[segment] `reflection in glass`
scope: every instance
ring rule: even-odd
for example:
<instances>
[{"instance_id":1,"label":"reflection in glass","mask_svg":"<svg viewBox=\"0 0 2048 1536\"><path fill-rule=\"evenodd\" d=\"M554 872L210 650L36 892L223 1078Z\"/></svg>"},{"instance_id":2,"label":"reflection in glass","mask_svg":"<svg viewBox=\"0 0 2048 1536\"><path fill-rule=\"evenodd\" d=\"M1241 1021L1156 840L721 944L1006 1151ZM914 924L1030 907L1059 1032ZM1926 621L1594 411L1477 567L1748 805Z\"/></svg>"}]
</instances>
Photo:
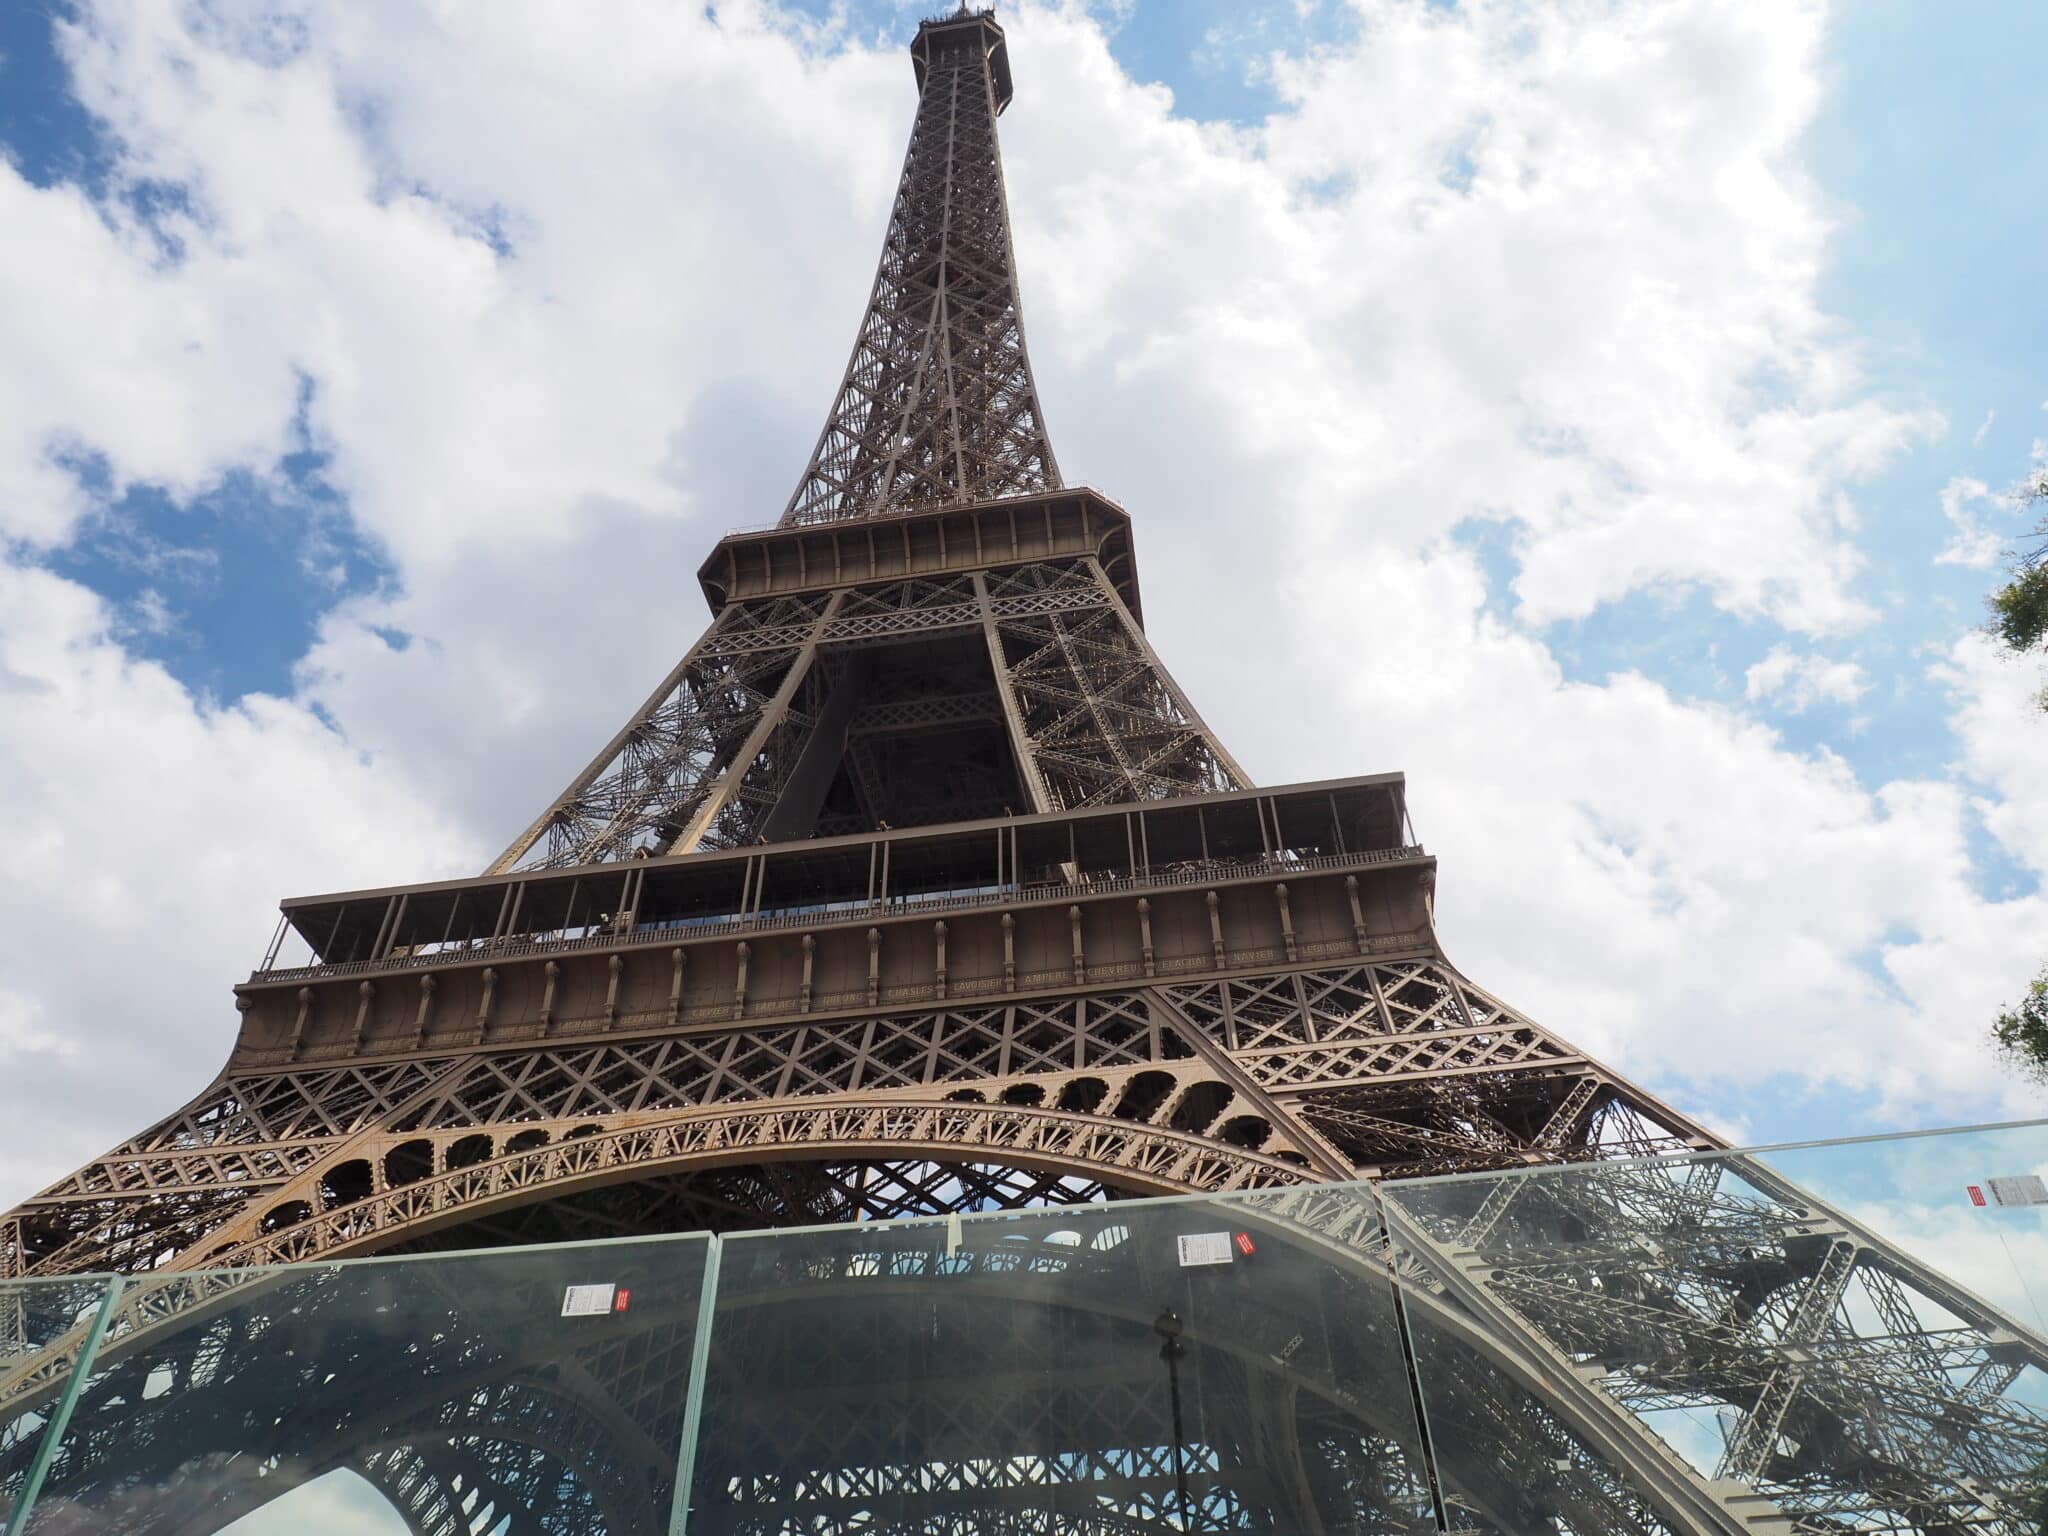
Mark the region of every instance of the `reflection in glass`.
<instances>
[{"instance_id":1,"label":"reflection in glass","mask_svg":"<svg viewBox=\"0 0 2048 1536\"><path fill-rule=\"evenodd\" d=\"M1447 1483L1463 1458L1508 1468L1494 1522L1513 1531L1736 1527L1761 1521L1814 1531L1980 1530L2034 1536L2048 1456L2048 1337L2026 1305L2029 1271L2048 1253L2047 1210L1974 1205L1965 1173L2048 1166L2048 1127L1749 1154L1718 1154L1415 1181L1386 1186L1427 1423Z\"/></svg>"},{"instance_id":2,"label":"reflection in glass","mask_svg":"<svg viewBox=\"0 0 2048 1536\"><path fill-rule=\"evenodd\" d=\"M300 1484L221 1528L220 1536L299 1536L308 1531L326 1536L413 1536L413 1529L388 1497L359 1473L339 1467ZM492 1510L479 1511L489 1520ZM488 1531L493 1527L488 1522L481 1529Z\"/></svg>"},{"instance_id":3,"label":"reflection in glass","mask_svg":"<svg viewBox=\"0 0 2048 1536\"><path fill-rule=\"evenodd\" d=\"M0 1528L5 1528L31 1477L47 1428L72 1384L72 1372L111 1282L99 1276L31 1281L0 1281Z\"/></svg>"},{"instance_id":4,"label":"reflection in glass","mask_svg":"<svg viewBox=\"0 0 2048 1536\"><path fill-rule=\"evenodd\" d=\"M1180 1528L1179 1480L1185 1479L1189 1529L1270 1531L1427 1531L1435 1528L1383 1248L1366 1191L1320 1190L1286 1195L1114 1205L732 1238L723 1249L689 1531L697 1533L983 1531L1082 1532ZM1179 1322L1177 1355L1163 1355L1159 1319L1170 1311ZM1174 1378L1181 1394L1181 1434L1174 1436Z\"/></svg>"},{"instance_id":5,"label":"reflection in glass","mask_svg":"<svg viewBox=\"0 0 2048 1536\"><path fill-rule=\"evenodd\" d=\"M98 1279L0 1285L0 1508L32 1536L672 1536L678 1512L699 1536L940 1536L1203 1531L1344 1536L1437 1531L1589 1536L1671 1532L2041 1536L2048 1512L2048 1126L2021 1126L1866 1143L1659 1158L1161 1201L1125 1201L707 1238L644 1239L274 1269L140 1276L109 1295ZM679 1513L678 1465L694 1469Z\"/></svg>"},{"instance_id":6,"label":"reflection in glass","mask_svg":"<svg viewBox=\"0 0 2048 1536\"><path fill-rule=\"evenodd\" d=\"M140 1279L124 1290L26 1527L35 1536L292 1533L296 1536L368 1536L385 1528L437 1533L519 1531L579 1536L666 1529L708 1242L697 1237Z\"/></svg>"}]
</instances>

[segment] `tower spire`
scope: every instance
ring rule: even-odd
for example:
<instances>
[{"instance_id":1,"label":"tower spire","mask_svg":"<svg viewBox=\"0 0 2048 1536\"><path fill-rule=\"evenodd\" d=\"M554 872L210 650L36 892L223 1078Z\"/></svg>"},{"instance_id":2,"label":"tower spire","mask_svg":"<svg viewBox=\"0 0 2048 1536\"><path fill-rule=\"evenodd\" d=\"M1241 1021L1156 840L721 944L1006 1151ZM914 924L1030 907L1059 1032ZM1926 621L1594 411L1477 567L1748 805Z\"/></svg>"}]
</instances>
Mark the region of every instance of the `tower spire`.
<instances>
[{"instance_id":1,"label":"tower spire","mask_svg":"<svg viewBox=\"0 0 2048 1536\"><path fill-rule=\"evenodd\" d=\"M1013 97L1006 41L990 10L962 7L952 16L923 22L911 49L921 96L872 291L855 347L813 454L781 520L785 526L894 515L920 508L1057 488L1061 483L1027 356L995 120Z\"/></svg>"}]
</instances>

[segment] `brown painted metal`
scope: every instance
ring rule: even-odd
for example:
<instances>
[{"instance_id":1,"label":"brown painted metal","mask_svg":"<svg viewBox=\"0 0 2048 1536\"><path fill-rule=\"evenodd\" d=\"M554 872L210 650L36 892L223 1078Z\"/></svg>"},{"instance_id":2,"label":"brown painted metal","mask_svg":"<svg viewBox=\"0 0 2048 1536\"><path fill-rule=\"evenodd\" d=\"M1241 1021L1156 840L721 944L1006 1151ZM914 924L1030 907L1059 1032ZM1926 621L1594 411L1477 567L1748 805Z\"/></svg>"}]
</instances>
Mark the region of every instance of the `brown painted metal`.
<instances>
[{"instance_id":1,"label":"brown painted metal","mask_svg":"<svg viewBox=\"0 0 2048 1536\"><path fill-rule=\"evenodd\" d=\"M782 518L786 526L891 515L922 506L994 498L1061 485L1027 357L995 120L1009 98L1006 43L991 17L966 15L921 29L914 52L921 97L873 289L856 344L813 456Z\"/></svg>"},{"instance_id":2,"label":"brown painted metal","mask_svg":"<svg viewBox=\"0 0 2048 1536\"><path fill-rule=\"evenodd\" d=\"M868 313L818 447L778 528L726 538L700 571L714 622L615 737L479 878L291 900L284 913L312 962L264 965L236 990L242 1023L228 1066L194 1102L0 1217L0 1276L160 1271L124 1305L171 1317L234 1284L202 1270L392 1251L708 1227L726 1230L1145 1194L1270 1190L1274 1220L1368 1266L1385 1262L1384 1232L1323 1190L1334 1181L1623 1158L1718 1145L1707 1130L1474 985L1446 960L1433 921L1434 860L1411 842L1399 776L1254 790L1144 637L1127 516L1091 491L1062 489L1027 363L994 123L1011 90L1006 42L989 14L965 11L919 28L920 105ZM1576 1509L1580 1530L2006 1529L1964 1508L2019 1412L1999 1396L2040 1349L2018 1326L1803 1195L1770 1184L1739 1239L1707 1236L1735 1209L1708 1177L1676 1187L1622 1166L1583 1222L1665 1207L1655 1282L1715 1307L1576 1290L1512 1240L1523 1182L1501 1184L1451 1244L1410 1234L1439 1266L1413 1304L1444 1328L1484 1334L1496 1365L1550 1394L1518 1408L1472 1380L1508 1466L1552 1443L1527 1478L1566 1464L1607 1502ZM1703 1392L1742 1422L1718 1481L1683 1466L1583 1365L1626 1353L1657 1328L1669 1338L1650 1396ZM1960 1318L1936 1373L1905 1341L1831 1377L1815 1347L1839 1347L1852 1284L1907 1323L1918 1296ZM360 1472L459 1525L455 1488L513 1472L440 1463L427 1443L366 1453ZM1884 1422L1972 1422L1979 1438L1929 1451L1885 1440ZM53 1390L33 1360L0 1379L0 1405ZM1779 1449L1788 1426L1809 1438L1796 1466Z\"/></svg>"}]
</instances>

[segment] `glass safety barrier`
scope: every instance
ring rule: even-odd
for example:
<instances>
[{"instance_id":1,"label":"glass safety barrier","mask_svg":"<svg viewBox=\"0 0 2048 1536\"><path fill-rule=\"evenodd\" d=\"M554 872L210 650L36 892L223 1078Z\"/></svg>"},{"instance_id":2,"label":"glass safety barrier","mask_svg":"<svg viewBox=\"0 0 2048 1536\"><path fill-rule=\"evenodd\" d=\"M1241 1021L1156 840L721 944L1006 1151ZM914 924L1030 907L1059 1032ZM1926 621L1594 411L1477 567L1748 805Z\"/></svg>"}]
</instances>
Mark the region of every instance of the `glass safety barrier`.
<instances>
[{"instance_id":1,"label":"glass safety barrier","mask_svg":"<svg viewBox=\"0 0 2048 1536\"><path fill-rule=\"evenodd\" d=\"M1989 1532L2033 1536L2048 1529L2048 1129L2037 1124L1776 1149L1580 1164L1391 1183L1383 1187L1427 1427L1454 1529L1549 1531Z\"/></svg>"},{"instance_id":2,"label":"glass safety barrier","mask_svg":"<svg viewBox=\"0 0 2048 1536\"><path fill-rule=\"evenodd\" d=\"M264 1269L0 1282L0 1529L7 1536L841 1536L1098 1533L1714 1533L1789 1536L1892 1532L2043 1536L2048 1519L2048 1123L1826 1144L1466 1172L1441 1178L1043 1207L850 1225L413 1255ZM937 1198L970 1205L971 1174L932 1170Z\"/></svg>"},{"instance_id":3,"label":"glass safety barrier","mask_svg":"<svg viewBox=\"0 0 2048 1536\"><path fill-rule=\"evenodd\" d=\"M374 1536L379 1533L664 1531L673 1500L710 1240L694 1236L277 1268L143 1276L118 1291L36 1499L18 1527L28 1536L214 1536Z\"/></svg>"},{"instance_id":4,"label":"glass safety barrier","mask_svg":"<svg viewBox=\"0 0 2048 1536\"><path fill-rule=\"evenodd\" d=\"M107 1277L0 1281L0 1530L12 1531L45 1476L53 1448L51 1428L61 1423L75 1395L78 1363L99 1331L114 1283Z\"/></svg>"},{"instance_id":5,"label":"glass safety barrier","mask_svg":"<svg viewBox=\"0 0 2048 1536\"><path fill-rule=\"evenodd\" d=\"M1342 1530L1423 1529L1430 1517L1427 1475L1375 1201L1368 1190L1350 1186L1292 1193L1075 1206L958 1218L734 1237L723 1244L690 1532Z\"/></svg>"}]
</instances>

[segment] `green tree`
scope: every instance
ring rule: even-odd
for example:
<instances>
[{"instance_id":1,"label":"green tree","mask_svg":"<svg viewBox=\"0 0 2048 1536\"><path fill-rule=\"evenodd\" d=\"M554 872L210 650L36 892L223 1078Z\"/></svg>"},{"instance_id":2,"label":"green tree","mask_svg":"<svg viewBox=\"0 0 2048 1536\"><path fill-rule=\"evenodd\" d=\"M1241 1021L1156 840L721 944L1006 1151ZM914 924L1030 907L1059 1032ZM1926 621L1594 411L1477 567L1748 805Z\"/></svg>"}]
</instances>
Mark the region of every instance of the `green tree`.
<instances>
[{"instance_id":1,"label":"green tree","mask_svg":"<svg viewBox=\"0 0 2048 1536\"><path fill-rule=\"evenodd\" d=\"M2028 1074L2048 1084L2048 964L2044 966L2029 987L2027 995L2017 1005L2001 1010L1993 1021L1992 1034L2002 1054Z\"/></svg>"},{"instance_id":2,"label":"green tree","mask_svg":"<svg viewBox=\"0 0 2048 1536\"><path fill-rule=\"evenodd\" d=\"M2041 1536L2048 1536L2048 1459L2044 1459L2033 1471L2033 1483L2027 1503L2023 1508L2024 1516L2035 1521Z\"/></svg>"},{"instance_id":3,"label":"green tree","mask_svg":"<svg viewBox=\"0 0 2048 1536\"><path fill-rule=\"evenodd\" d=\"M2048 637L2048 468L2043 468L2013 494L2021 504L2042 509L2044 513L2018 549L2008 552L2008 581L1991 595L1989 600L1992 616L1988 632L2017 655L2040 648ZM2048 699L2043 699L2043 707L2048 710Z\"/></svg>"},{"instance_id":4,"label":"green tree","mask_svg":"<svg viewBox=\"0 0 2048 1536\"><path fill-rule=\"evenodd\" d=\"M2008 581L1991 595L1988 633L2017 656L2048 648L2048 468L2041 468L2014 495L2024 505L2044 510L2039 521L2008 558ZM2048 965L2044 965L2019 1004L2000 1011L1994 1020L1991 1033L2002 1054L2028 1074L2048 1084ZM2037 698L2043 710L2048 712L2048 687ZM2048 1532L2048 1509L2044 1509L2043 1529ZM2041 1495L2048 1504L2048 1490Z\"/></svg>"}]
</instances>

